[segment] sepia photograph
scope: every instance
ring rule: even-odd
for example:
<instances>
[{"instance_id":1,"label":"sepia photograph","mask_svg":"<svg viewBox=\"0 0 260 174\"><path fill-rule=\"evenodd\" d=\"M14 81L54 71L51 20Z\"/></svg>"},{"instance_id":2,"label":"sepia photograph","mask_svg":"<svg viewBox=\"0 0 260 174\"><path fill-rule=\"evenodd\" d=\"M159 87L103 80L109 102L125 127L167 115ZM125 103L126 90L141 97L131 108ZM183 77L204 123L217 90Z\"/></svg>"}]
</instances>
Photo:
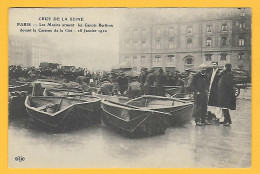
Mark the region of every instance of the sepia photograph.
<instances>
[{"instance_id":1,"label":"sepia photograph","mask_svg":"<svg viewBox=\"0 0 260 174\"><path fill-rule=\"evenodd\" d=\"M9 8L8 23L8 168L207 168L251 168L252 148L251 103L252 9L242 8Z\"/></svg>"}]
</instances>

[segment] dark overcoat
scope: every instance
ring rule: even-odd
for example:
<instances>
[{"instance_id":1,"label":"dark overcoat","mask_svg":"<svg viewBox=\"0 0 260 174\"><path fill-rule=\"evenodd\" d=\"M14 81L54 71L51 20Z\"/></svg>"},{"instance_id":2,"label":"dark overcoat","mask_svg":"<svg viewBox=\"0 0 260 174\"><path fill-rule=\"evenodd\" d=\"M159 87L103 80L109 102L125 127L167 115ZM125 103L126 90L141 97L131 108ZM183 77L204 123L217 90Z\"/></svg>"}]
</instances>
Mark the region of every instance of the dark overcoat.
<instances>
[{"instance_id":1,"label":"dark overcoat","mask_svg":"<svg viewBox=\"0 0 260 174\"><path fill-rule=\"evenodd\" d=\"M225 70L219 75L221 76L218 85L218 91L217 89L218 96L217 98L218 106L224 108L228 108L232 110L235 110L236 108L236 99L233 87L233 77L232 73Z\"/></svg>"},{"instance_id":2,"label":"dark overcoat","mask_svg":"<svg viewBox=\"0 0 260 174\"><path fill-rule=\"evenodd\" d=\"M165 86L167 82L166 76L162 73L159 73L156 77L156 85L155 83L156 89L156 94L160 96L165 96Z\"/></svg>"},{"instance_id":3,"label":"dark overcoat","mask_svg":"<svg viewBox=\"0 0 260 174\"><path fill-rule=\"evenodd\" d=\"M153 73L149 73L147 76L144 86L144 93L147 95L153 95L154 93L154 91L152 87L155 81L155 75Z\"/></svg>"},{"instance_id":4,"label":"dark overcoat","mask_svg":"<svg viewBox=\"0 0 260 174\"><path fill-rule=\"evenodd\" d=\"M220 70L218 69L213 80L211 87L209 90L210 94L209 93L208 105L211 106L217 106L217 98L218 100L217 95L218 84L220 77ZM211 78L213 71L214 70L212 70L209 75L208 82L209 80L208 85L209 87L210 85Z\"/></svg>"},{"instance_id":5,"label":"dark overcoat","mask_svg":"<svg viewBox=\"0 0 260 174\"><path fill-rule=\"evenodd\" d=\"M139 81L142 87L144 86L148 73L147 71L142 71L138 78Z\"/></svg>"}]
</instances>

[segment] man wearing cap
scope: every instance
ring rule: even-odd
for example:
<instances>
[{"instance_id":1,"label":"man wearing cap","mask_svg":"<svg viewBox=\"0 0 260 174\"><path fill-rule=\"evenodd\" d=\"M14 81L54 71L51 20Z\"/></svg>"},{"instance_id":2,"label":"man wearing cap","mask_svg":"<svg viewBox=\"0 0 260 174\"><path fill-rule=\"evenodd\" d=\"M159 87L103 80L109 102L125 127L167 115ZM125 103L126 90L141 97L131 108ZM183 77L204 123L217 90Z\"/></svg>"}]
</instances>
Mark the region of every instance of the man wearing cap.
<instances>
[{"instance_id":1,"label":"man wearing cap","mask_svg":"<svg viewBox=\"0 0 260 174\"><path fill-rule=\"evenodd\" d=\"M154 93L153 87L155 80L155 69L152 68L149 72L149 74L147 76L144 86L144 93L147 95L153 95Z\"/></svg>"},{"instance_id":2,"label":"man wearing cap","mask_svg":"<svg viewBox=\"0 0 260 174\"><path fill-rule=\"evenodd\" d=\"M140 84L142 89L142 93L144 93L144 86L148 73L147 68L141 68L141 74L139 75L138 80Z\"/></svg>"},{"instance_id":3,"label":"man wearing cap","mask_svg":"<svg viewBox=\"0 0 260 174\"><path fill-rule=\"evenodd\" d=\"M114 91L114 87L112 83L108 81L104 81L101 83L100 90L101 88L101 93L104 95L113 95Z\"/></svg>"},{"instance_id":4,"label":"man wearing cap","mask_svg":"<svg viewBox=\"0 0 260 174\"><path fill-rule=\"evenodd\" d=\"M195 107L195 113L194 111L195 121L196 125L200 126L204 124L210 124L206 122L207 107L208 91L206 71L206 65L202 64L201 64L199 68L199 72L194 75L191 82L191 88L194 93Z\"/></svg>"},{"instance_id":5,"label":"man wearing cap","mask_svg":"<svg viewBox=\"0 0 260 174\"><path fill-rule=\"evenodd\" d=\"M141 86L139 82L137 81L137 77L131 77L130 80L132 82L130 82L128 87L127 94L128 97L133 99L137 97L141 96Z\"/></svg>"}]
</instances>

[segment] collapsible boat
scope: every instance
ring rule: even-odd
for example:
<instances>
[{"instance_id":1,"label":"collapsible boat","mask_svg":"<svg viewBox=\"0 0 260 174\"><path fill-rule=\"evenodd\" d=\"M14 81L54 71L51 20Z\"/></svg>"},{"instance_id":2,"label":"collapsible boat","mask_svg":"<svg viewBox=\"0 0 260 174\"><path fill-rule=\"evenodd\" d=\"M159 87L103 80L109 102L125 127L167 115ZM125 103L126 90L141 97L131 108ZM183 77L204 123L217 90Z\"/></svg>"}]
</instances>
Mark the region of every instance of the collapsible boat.
<instances>
[{"instance_id":1,"label":"collapsible boat","mask_svg":"<svg viewBox=\"0 0 260 174\"><path fill-rule=\"evenodd\" d=\"M95 97L91 97L82 99L66 97L50 97L36 96L38 97L27 96L25 102L25 106L28 114L34 121L40 125L49 129L56 132L61 132L75 129L79 129L83 127L101 122L101 118L99 113L100 109L100 98Z\"/></svg>"},{"instance_id":2,"label":"collapsible boat","mask_svg":"<svg viewBox=\"0 0 260 174\"><path fill-rule=\"evenodd\" d=\"M166 130L169 125L167 119L169 114L153 110L146 109L144 108L140 108L128 105L107 100L108 99L102 99L101 103L101 107L103 111L102 115L102 119L105 124L113 128L119 132L131 137L147 137L160 134L164 134Z\"/></svg>"},{"instance_id":3,"label":"collapsible boat","mask_svg":"<svg viewBox=\"0 0 260 174\"><path fill-rule=\"evenodd\" d=\"M147 109L169 114L166 117L168 118L169 124L170 126L177 125L181 125L189 122L191 119L193 111L193 107L194 103L190 101L186 101L177 99L178 98L173 98L157 96L147 95L145 95L138 98L131 100L128 102L126 102L127 105L137 107L141 109Z\"/></svg>"}]
</instances>

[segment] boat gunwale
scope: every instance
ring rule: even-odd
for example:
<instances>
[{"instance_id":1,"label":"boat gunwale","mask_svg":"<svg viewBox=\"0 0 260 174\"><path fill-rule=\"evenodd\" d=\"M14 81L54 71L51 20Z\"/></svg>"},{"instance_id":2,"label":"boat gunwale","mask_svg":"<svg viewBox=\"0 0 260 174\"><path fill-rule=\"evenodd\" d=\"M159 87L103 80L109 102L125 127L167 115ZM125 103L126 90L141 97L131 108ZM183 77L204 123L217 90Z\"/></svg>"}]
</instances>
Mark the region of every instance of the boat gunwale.
<instances>
[{"instance_id":1,"label":"boat gunwale","mask_svg":"<svg viewBox=\"0 0 260 174\"><path fill-rule=\"evenodd\" d=\"M78 105L82 105L90 103L94 103L100 101L100 100L98 97L96 101L89 101L89 102L82 99L78 99L76 100L81 100L85 102L77 103L70 105L67 107L54 113L50 113L39 110L37 110L37 108L30 106L29 106L28 102L29 98L57 98L62 99L60 98L65 99L63 98L68 99L73 99L72 97L56 96L27 96L25 100L25 107L29 109L33 110L37 112L39 112L49 116L54 117L60 113L65 111L66 110L70 109L70 108Z\"/></svg>"},{"instance_id":2,"label":"boat gunwale","mask_svg":"<svg viewBox=\"0 0 260 174\"><path fill-rule=\"evenodd\" d=\"M108 105L108 106L117 105L112 107L118 107L122 109L130 110L135 111L140 111L145 112L156 113L166 115L171 115L171 114L167 112L163 112L155 110L143 108L135 107L137 106L128 105L124 103L119 103L111 101L106 99L102 99L101 102L101 104L102 104ZM101 108L104 110L102 106L102 105L101 106Z\"/></svg>"},{"instance_id":3,"label":"boat gunwale","mask_svg":"<svg viewBox=\"0 0 260 174\"><path fill-rule=\"evenodd\" d=\"M126 104L129 106L134 106L130 104L129 103L133 101L137 101L144 98L160 99L168 99L173 101L177 101L183 103L183 105L176 106L172 105L174 106L164 106L163 108L163 106L159 108L155 108L141 107L139 108L145 108L153 110L156 109L163 109L172 108L185 106L192 105L195 103L190 101L185 101L175 98L165 97L161 96L147 95L143 95L143 96L133 99L125 103ZM136 106L135 106L133 107L138 107Z\"/></svg>"}]
</instances>

